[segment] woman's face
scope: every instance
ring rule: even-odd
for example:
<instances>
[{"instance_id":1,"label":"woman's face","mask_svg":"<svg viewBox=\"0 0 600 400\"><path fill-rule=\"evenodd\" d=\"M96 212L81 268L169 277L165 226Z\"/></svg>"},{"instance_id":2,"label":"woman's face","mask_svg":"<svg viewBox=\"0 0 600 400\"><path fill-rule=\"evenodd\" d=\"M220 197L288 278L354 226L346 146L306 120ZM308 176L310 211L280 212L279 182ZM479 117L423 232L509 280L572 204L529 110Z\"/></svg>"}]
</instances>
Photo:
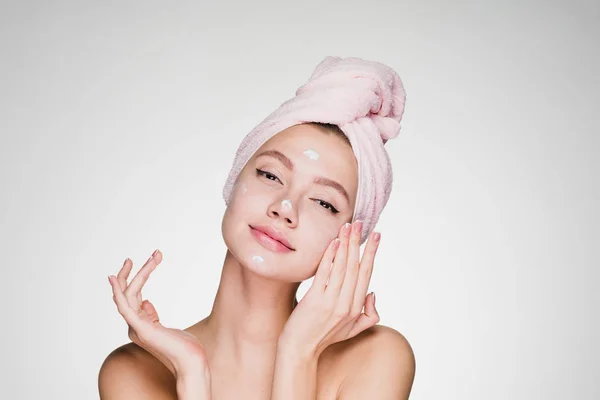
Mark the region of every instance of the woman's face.
<instances>
[{"instance_id":1,"label":"woman's face","mask_svg":"<svg viewBox=\"0 0 600 400\"><path fill-rule=\"evenodd\" d=\"M222 234L229 251L246 267L261 275L289 282L300 282L313 276L330 241L336 237L341 226L352 219L358 183L358 166L351 147L335 134L323 132L320 128L305 124L299 124L283 130L271 138L258 149L238 176L222 221ZM258 232L266 228L287 239L290 249L277 243L278 249L271 249L275 243Z\"/></svg>"}]
</instances>

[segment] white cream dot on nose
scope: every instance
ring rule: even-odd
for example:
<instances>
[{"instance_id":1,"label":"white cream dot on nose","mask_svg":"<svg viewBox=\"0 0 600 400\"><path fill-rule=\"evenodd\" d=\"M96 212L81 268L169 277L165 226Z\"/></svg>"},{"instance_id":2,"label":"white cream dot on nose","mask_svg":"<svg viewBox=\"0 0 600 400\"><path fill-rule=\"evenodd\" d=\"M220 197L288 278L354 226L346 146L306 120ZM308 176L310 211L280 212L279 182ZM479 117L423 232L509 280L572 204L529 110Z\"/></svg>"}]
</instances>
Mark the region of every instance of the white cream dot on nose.
<instances>
[{"instance_id":1,"label":"white cream dot on nose","mask_svg":"<svg viewBox=\"0 0 600 400\"><path fill-rule=\"evenodd\" d=\"M282 208L284 211L288 211L292 209L292 205L290 200L283 200L281 203Z\"/></svg>"}]
</instances>

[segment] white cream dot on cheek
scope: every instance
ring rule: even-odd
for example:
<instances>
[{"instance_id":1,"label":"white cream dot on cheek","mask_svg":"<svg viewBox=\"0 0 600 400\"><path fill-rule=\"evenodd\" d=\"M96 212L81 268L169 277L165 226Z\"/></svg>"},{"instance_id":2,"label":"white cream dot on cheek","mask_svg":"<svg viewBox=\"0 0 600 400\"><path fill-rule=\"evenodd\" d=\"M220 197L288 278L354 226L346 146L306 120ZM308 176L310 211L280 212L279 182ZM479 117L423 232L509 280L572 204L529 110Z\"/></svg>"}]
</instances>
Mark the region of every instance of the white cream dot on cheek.
<instances>
[{"instance_id":1,"label":"white cream dot on cheek","mask_svg":"<svg viewBox=\"0 0 600 400\"><path fill-rule=\"evenodd\" d=\"M264 258L260 256L256 255L252 257L252 261L256 263L262 263L264 260Z\"/></svg>"},{"instance_id":2,"label":"white cream dot on cheek","mask_svg":"<svg viewBox=\"0 0 600 400\"><path fill-rule=\"evenodd\" d=\"M282 210L284 211L288 211L292 209L292 205L290 200L283 200L281 203Z\"/></svg>"},{"instance_id":3,"label":"white cream dot on cheek","mask_svg":"<svg viewBox=\"0 0 600 400\"><path fill-rule=\"evenodd\" d=\"M312 149L308 149L303 152L303 154L304 154L308 157L313 160L318 160L319 156L319 153L316 151Z\"/></svg>"}]
</instances>

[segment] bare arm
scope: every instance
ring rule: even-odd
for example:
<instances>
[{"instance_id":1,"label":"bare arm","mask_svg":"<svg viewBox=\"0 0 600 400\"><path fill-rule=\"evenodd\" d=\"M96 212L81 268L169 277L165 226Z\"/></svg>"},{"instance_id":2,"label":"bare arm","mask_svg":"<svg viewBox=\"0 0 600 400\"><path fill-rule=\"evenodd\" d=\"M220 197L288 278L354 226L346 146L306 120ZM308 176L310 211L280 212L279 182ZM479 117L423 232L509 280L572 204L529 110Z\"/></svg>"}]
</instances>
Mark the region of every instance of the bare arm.
<instances>
[{"instance_id":1,"label":"bare arm","mask_svg":"<svg viewBox=\"0 0 600 400\"><path fill-rule=\"evenodd\" d=\"M315 399L317 391L317 378L318 354L310 354L306 355L297 353L293 347L279 343L277 351L271 398L273 400L294 400Z\"/></svg>"},{"instance_id":2,"label":"bare arm","mask_svg":"<svg viewBox=\"0 0 600 400\"><path fill-rule=\"evenodd\" d=\"M211 381L209 368L207 368L203 371L196 371L193 375L185 376L181 376L177 378L176 386L177 390L177 398L180 400L212 400L210 382Z\"/></svg>"}]
</instances>

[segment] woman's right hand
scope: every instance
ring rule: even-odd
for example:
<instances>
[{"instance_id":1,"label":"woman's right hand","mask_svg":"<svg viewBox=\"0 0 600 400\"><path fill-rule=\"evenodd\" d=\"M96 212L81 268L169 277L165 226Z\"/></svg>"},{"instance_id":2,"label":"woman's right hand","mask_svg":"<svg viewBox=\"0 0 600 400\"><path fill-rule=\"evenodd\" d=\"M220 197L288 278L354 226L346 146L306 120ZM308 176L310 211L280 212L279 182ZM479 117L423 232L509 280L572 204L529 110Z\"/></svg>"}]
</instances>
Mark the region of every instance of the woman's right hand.
<instances>
[{"instance_id":1,"label":"woman's right hand","mask_svg":"<svg viewBox=\"0 0 600 400\"><path fill-rule=\"evenodd\" d=\"M177 379L192 377L205 380L206 387L210 387L210 372L204 348L194 335L178 329L166 328L159 321L158 315L153 305L147 300L142 300L141 290L151 273L163 259L160 251L156 250L128 285L127 280L133 265L131 260L127 258L117 276L110 275L108 278L113 290L113 298L119 311L129 326L129 337L132 341L152 354L166 366Z\"/></svg>"}]
</instances>

